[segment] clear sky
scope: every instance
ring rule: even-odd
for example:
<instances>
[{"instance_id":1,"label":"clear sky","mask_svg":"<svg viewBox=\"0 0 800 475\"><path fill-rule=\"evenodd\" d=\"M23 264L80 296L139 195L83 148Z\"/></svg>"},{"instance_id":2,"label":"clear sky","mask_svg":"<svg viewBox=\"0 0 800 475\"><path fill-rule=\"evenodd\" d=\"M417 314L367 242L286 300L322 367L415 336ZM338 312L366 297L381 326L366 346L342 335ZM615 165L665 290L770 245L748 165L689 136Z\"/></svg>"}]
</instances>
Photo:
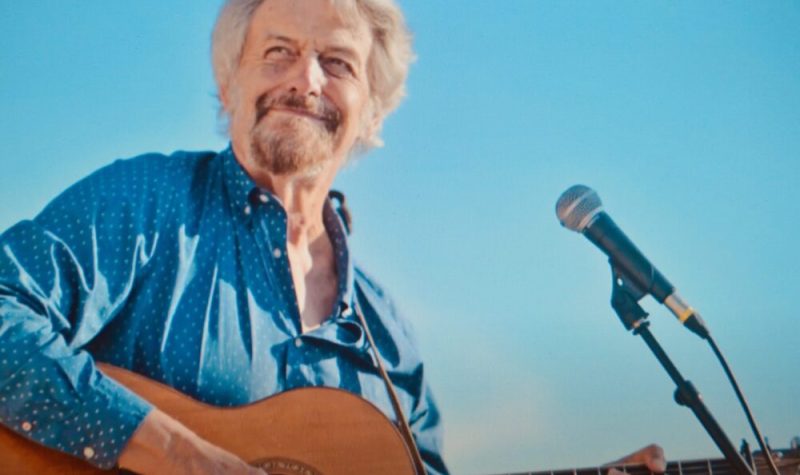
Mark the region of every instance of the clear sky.
<instances>
[{"instance_id":1,"label":"clear sky","mask_svg":"<svg viewBox=\"0 0 800 475\"><path fill-rule=\"evenodd\" d=\"M605 258L582 237L560 227L553 212L556 199L570 184L583 183L596 188L615 220L705 318L737 374L763 430L775 447L785 447L800 431L800 312L795 300L800 286L797 189L800 181L800 5L797 1L487 0L403 0L419 56L410 76L408 100L385 124L385 145L343 172L337 185L346 192L355 216L354 244L359 261L389 289L417 330L427 370L446 422L446 456L455 473L486 473L593 465L606 462L653 440L664 446L670 459L719 455L691 413L672 402L673 385L642 342L626 332L609 307L610 276ZM32 216L69 184L114 159L148 152L224 148L227 140L217 132L214 86L208 58L208 39L220 0L25 0L0 0L0 142L3 148L0 187L0 229ZM688 379L693 381L736 445L745 436L755 445L731 391L709 349L648 298L652 329Z\"/></svg>"}]
</instances>

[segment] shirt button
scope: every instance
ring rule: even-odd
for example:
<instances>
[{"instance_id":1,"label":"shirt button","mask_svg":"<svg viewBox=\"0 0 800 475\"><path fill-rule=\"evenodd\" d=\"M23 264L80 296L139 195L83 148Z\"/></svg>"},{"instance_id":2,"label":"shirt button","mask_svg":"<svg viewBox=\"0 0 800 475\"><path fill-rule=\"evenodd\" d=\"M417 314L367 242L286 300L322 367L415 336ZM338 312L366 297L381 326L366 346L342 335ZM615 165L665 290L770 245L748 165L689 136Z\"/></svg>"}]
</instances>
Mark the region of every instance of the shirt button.
<instances>
[{"instance_id":1,"label":"shirt button","mask_svg":"<svg viewBox=\"0 0 800 475\"><path fill-rule=\"evenodd\" d=\"M276 248L273 252L273 256L277 259L281 258L282 254L282 253L281 249Z\"/></svg>"},{"instance_id":2,"label":"shirt button","mask_svg":"<svg viewBox=\"0 0 800 475\"><path fill-rule=\"evenodd\" d=\"M267 203L269 199L267 195L263 193L259 195L259 201L261 201L263 203Z\"/></svg>"},{"instance_id":3,"label":"shirt button","mask_svg":"<svg viewBox=\"0 0 800 475\"><path fill-rule=\"evenodd\" d=\"M296 338L294 341L295 346L298 348L302 347L303 346L303 342L301 338Z\"/></svg>"},{"instance_id":4,"label":"shirt button","mask_svg":"<svg viewBox=\"0 0 800 475\"><path fill-rule=\"evenodd\" d=\"M23 431L28 432L32 430L32 424L29 422L26 421L21 424L21 427Z\"/></svg>"},{"instance_id":5,"label":"shirt button","mask_svg":"<svg viewBox=\"0 0 800 475\"><path fill-rule=\"evenodd\" d=\"M244 210L243 210L246 215L250 215L252 211L251 207L248 205L244 207Z\"/></svg>"},{"instance_id":6,"label":"shirt button","mask_svg":"<svg viewBox=\"0 0 800 475\"><path fill-rule=\"evenodd\" d=\"M95 456L95 452L93 448L91 447L85 447L83 450L83 454L85 458L90 459L94 457Z\"/></svg>"}]
</instances>

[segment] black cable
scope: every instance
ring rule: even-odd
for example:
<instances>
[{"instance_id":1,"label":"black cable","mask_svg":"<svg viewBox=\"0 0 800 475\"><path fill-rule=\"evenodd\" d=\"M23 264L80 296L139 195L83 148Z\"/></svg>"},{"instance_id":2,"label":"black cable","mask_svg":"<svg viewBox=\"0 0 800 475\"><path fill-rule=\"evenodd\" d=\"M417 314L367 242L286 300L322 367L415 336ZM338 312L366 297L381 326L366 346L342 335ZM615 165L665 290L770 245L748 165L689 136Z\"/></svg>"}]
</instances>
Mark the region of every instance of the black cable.
<instances>
[{"instance_id":1,"label":"black cable","mask_svg":"<svg viewBox=\"0 0 800 475\"><path fill-rule=\"evenodd\" d=\"M712 349L723 368L737 396L759 445L769 467L773 475L780 475L769 450L753 417L748 404L743 394L740 389L735 377L710 333L705 339L708 341Z\"/></svg>"}]
</instances>

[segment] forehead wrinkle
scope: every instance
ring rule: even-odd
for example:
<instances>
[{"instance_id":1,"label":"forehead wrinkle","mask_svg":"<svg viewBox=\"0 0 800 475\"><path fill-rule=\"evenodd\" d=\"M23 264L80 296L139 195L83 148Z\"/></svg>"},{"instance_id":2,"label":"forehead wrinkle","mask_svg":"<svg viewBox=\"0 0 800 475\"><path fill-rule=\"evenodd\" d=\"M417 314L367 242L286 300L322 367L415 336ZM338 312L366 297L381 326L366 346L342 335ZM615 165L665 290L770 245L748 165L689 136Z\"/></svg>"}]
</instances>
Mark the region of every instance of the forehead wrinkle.
<instances>
[{"instance_id":1,"label":"forehead wrinkle","mask_svg":"<svg viewBox=\"0 0 800 475\"><path fill-rule=\"evenodd\" d=\"M267 41L274 40L283 42L288 43L296 43L296 41L289 37L281 34L277 34L270 31L267 31L262 34L262 41Z\"/></svg>"},{"instance_id":2,"label":"forehead wrinkle","mask_svg":"<svg viewBox=\"0 0 800 475\"><path fill-rule=\"evenodd\" d=\"M335 8L335 13L338 19L344 25L351 28L356 27L360 20L364 20L358 7L353 0L328 0Z\"/></svg>"},{"instance_id":3,"label":"forehead wrinkle","mask_svg":"<svg viewBox=\"0 0 800 475\"><path fill-rule=\"evenodd\" d=\"M324 0L322 1L332 7L329 11L334 19L339 23L339 27L335 30L345 30L353 32L361 30L369 34L370 30L368 22L361 12L355 1L351 0ZM262 8L268 12L273 12L277 10L281 10L285 6L285 2L292 2L293 0L269 0L262 2L251 19L250 29L254 26L254 22L259 13ZM312 25L312 30L317 28L308 21L313 19L314 15L304 15L303 12L294 11L289 14L294 17L297 24L301 24Z\"/></svg>"}]
</instances>

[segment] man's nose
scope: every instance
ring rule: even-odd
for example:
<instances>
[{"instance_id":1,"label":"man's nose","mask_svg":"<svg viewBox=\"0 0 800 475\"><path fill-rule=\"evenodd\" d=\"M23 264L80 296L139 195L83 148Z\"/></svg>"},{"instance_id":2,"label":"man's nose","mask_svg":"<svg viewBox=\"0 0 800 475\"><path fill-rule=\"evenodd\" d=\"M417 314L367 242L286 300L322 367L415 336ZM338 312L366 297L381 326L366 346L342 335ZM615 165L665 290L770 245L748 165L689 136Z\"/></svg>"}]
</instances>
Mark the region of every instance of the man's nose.
<instances>
[{"instance_id":1,"label":"man's nose","mask_svg":"<svg viewBox=\"0 0 800 475\"><path fill-rule=\"evenodd\" d=\"M296 64L296 69L291 79L290 88L298 94L304 96L312 95L310 96L320 97L324 86L327 79L324 71L316 55L303 59Z\"/></svg>"}]
</instances>

